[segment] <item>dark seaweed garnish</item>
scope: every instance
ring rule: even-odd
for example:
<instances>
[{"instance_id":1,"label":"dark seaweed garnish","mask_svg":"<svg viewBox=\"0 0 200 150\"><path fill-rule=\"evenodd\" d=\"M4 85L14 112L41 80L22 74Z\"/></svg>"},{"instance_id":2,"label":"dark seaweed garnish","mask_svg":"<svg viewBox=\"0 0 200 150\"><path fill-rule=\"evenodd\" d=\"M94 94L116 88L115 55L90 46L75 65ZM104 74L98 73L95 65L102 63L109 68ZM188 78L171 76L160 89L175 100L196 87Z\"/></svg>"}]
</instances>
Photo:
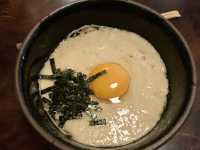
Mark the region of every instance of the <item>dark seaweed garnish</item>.
<instances>
[{"instance_id":1,"label":"dark seaweed garnish","mask_svg":"<svg viewBox=\"0 0 200 150\"><path fill-rule=\"evenodd\" d=\"M91 89L89 87L89 83L93 81L102 75L106 73L106 71L105 70L94 75L88 78L87 77L84 73L80 72L76 72L75 70L71 69L66 69L62 71L61 70L56 68L55 62L53 58L51 58L50 63L53 75L39 75L38 78L39 79L54 80L54 85L45 89L40 91L41 94L45 94L48 93L49 97L49 99L45 98L40 99L49 106L48 112L51 117L55 120L58 120L59 124L59 127L63 127L64 123L68 120L74 119L78 119L82 117L82 112L86 112L88 113L91 120L91 124L89 121L89 124L97 125L101 125L105 124L105 121L96 120L97 118L95 112L101 110L100 106L98 106L99 103L95 101L91 100L90 94L91 96L93 93Z\"/></svg>"},{"instance_id":2,"label":"dark seaweed garnish","mask_svg":"<svg viewBox=\"0 0 200 150\"><path fill-rule=\"evenodd\" d=\"M106 119L93 119L95 120L90 120L89 123L90 126L102 125L106 125Z\"/></svg>"},{"instance_id":3,"label":"dark seaweed garnish","mask_svg":"<svg viewBox=\"0 0 200 150\"><path fill-rule=\"evenodd\" d=\"M45 79L50 80L54 80L60 77L62 75L58 74L55 74L51 75L40 75L39 74L38 79Z\"/></svg>"},{"instance_id":4,"label":"dark seaweed garnish","mask_svg":"<svg viewBox=\"0 0 200 150\"><path fill-rule=\"evenodd\" d=\"M50 86L52 87L49 87L45 89L41 90L41 94L45 94L51 91L56 87L54 86Z\"/></svg>"},{"instance_id":5,"label":"dark seaweed garnish","mask_svg":"<svg viewBox=\"0 0 200 150\"><path fill-rule=\"evenodd\" d=\"M96 74L88 78L87 81L90 82L94 81L94 80L103 75L106 73L106 70L102 70L104 71L99 72Z\"/></svg>"},{"instance_id":6,"label":"dark seaweed garnish","mask_svg":"<svg viewBox=\"0 0 200 150\"><path fill-rule=\"evenodd\" d=\"M54 74L56 73L56 67L55 62L53 58L50 59L50 64L53 75Z\"/></svg>"},{"instance_id":7,"label":"dark seaweed garnish","mask_svg":"<svg viewBox=\"0 0 200 150\"><path fill-rule=\"evenodd\" d=\"M49 104L49 106L52 102L52 101L45 97L42 97L41 100L45 103Z\"/></svg>"}]
</instances>

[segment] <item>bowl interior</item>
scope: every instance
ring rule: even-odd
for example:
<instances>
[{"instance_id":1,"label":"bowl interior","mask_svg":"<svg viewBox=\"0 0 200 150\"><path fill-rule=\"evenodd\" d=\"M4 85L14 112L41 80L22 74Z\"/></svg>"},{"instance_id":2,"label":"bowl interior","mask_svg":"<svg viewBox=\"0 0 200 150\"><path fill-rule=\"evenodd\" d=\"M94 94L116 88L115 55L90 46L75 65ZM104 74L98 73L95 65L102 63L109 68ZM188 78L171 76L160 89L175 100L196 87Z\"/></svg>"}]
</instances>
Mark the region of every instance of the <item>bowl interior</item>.
<instances>
[{"instance_id":1,"label":"bowl interior","mask_svg":"<svg viewBox=\"0 0 200 150\"><path fill-rule=\"evenodd\" d=\"M125 29L136 33L147 39L157 50L161 56L167 68L167 76L169 80L170 90L168 97L168 101L166 109L156 127L147 135L135 142L125 146L127 148L132 147L132 149L143 148L148 146L157 141L162 137L167 138L166 134L176 125L187 108L191 94L193 81L191 62L189 55L188 57L187 49L184 44L170 26L162 19L147 9L139 6L135 4L131 4L120 1L94 1L79 3L62 8L56 13L47 17L35 30L28 38L30 38L25 43L20 56L19 67L18 73L21 93L24 98L26 107L39 126L49 133L49 135L55 137L62 145L67 145L65 141L72 144L89 148L89 147L82 145L64 137L52 124L49 120L41 115L36 107L38 102L38 94L32 95L33 92L37 91L37 82L32 82L31 77L38 73L50 54L57 46L60 41L64 38L73 30L85 25L95 24Z\"/></svg>"}]
</instances>

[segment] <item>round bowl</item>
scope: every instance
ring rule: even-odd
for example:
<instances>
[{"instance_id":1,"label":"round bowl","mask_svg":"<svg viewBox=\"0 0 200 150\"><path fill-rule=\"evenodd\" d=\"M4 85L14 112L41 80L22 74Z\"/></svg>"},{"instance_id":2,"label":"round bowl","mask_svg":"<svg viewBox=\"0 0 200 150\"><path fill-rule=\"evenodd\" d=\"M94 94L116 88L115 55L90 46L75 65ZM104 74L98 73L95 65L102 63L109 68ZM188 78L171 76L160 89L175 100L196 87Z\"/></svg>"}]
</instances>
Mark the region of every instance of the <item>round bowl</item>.
<instances>
[{"instance_id":1,"label":"round bowl","mask_svg":"<svg viewBox=\"0 0 200 150\"><path fill-rule=\"evenodd\" d=\"M48 141L61 149L77 148L88 149L102 149L101 147L94 147L82 144L66 137L58 131L48 118L43 115L42 111L38 109L38 104L39 94L36 94L38 89L38 83L31 80L33 76L39 73L45 61L47 60L53 49L55 49L60 41L66 37L70 32L84 25L94 24L119 28L134 32L140 35L149 41L157 50L165 63L167 70L167 75L169 82L169 91L167 105L166 109L157 125L149 134L138 140L129 144L116 147L104 147L103 149L154 149L166 142L181 126L190 112L194 98L196 89L196 74L194 62L187 44L179 32L175 28L173 25L163 18L155 11L145 6L138 3L122 0L83 0L81 1L70 4L58 9L46 17L33 28L26 38L20 51L16 68L16 86L20 104L25 115L33 127Z\"/></svg>"}]
</instances>

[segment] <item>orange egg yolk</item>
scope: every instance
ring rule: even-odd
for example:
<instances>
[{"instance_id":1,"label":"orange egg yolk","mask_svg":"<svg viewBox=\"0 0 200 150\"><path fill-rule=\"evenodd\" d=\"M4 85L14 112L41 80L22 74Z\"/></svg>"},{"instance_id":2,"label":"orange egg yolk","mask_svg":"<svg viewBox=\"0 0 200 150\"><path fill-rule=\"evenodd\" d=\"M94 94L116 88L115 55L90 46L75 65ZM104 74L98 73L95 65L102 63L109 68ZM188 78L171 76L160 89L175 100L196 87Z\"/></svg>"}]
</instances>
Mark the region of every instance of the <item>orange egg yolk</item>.
<instances>
[{"instance_id":1,"label":"orange egg yolk","mask_svg":"<svg viewBox=\"0 0 200 150\"><path fill-rule=\"evenodd\" d=\"M110 63L106 64L101 64L91 69L90 76L94 75L97 73L105 70L107 72L96 79L90 83L90 87L93 91L96 97L100 99L109 100L113 98L118 98L125 94L128 90L130 79L128 73L121 65L113 63Z\"/></svg>"}]
</instances>

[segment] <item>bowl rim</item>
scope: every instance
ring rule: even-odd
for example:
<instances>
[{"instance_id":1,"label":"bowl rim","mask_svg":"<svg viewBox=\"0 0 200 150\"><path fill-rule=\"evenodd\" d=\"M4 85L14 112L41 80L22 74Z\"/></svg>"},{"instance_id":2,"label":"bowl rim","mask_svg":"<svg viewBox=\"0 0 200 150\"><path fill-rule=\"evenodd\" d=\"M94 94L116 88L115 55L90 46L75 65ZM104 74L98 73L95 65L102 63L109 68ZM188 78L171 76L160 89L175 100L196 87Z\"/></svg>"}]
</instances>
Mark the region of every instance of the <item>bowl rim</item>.
<instances>
[{"instance_id":1,"label":"bowl rim","mask_svg":"<svg viewBox=\"0 0 200 150\"><path fill-rule=\"evenodd\" d=\"M48 22L50 19L61 11L71 6L84 3L90 1L96 2L101 0L77 0L79 1L71 2L63 6L58 8L50 13L45 17L38 22L27 35L19 52L18 57L16 62L15 73L15 86L19 103L25 116L29 122L42 137L52 144L61 149L71 148L53 136L42 128L36 121L32 116L27 107L26 106L24 98L21 90L20 75L20 67L21 61L23 58L23 54L27 52L26 51L31 40L32 40L33 36L44 22ZM168 132L168 133L163 136L158 140L150 144L143 148L144 150L149 149L147 150L155 149L159 147L168 141L169 139L173 137L178 130L183 124L191 111L192 106L195 98L196 92L197 77L196 66L193 57L192 58L192 53L187 43L180 32L177 30L173 24L162 16L157 12L151 8L142 4L141 3L129 0L111 0L109 1L118 2L122 2L126 3L130 5L134 5L143 9L152 14L165 23L172 31L176 33L177 36L185 47L186 53L187 54L190 61L191 72L192 76L192 81L190 97L188 99L189 101L183 113L177 121L174 127L171 128ZM74 144L80 146L84 149L89 149L93 148L93 147L82 144L76 144L78 143ZM71 143L66 143L72 145L70 146L74 146L73 142ZM115 149L119 149L123 148L123 146L118 148L113 148ZM127 144L125 148L129 148L131 147L126 147L130 144ZM94 147L94 149L101 149L103 148L98 148ZM100 1L104 2L107 0L102 0Z\"/></svg>"}]
</instances>

